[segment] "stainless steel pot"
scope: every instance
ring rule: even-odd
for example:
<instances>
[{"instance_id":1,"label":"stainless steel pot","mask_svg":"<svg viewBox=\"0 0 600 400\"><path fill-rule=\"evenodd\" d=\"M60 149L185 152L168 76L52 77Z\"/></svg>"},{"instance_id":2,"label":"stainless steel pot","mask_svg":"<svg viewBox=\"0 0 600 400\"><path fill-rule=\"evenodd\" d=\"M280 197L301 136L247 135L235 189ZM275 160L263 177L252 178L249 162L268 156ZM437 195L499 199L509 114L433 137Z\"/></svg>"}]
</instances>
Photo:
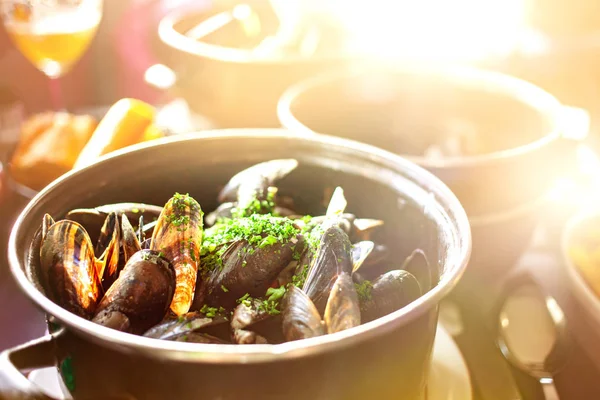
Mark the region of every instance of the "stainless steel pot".
<instances>
[{"instance_id":1,"label":"stainless steel pot","mask_svg":"<svg viewBox=\"0 0 600 400\"><path fill-rule=\"evenodd\" d=\"M434 176L410 162L382 150L351 141L326 136L300 137L283 130L225 130L173 137L119 151L82 170L70 172L40 192L26 207L15 224L9 243L9 255L11 270L20 287L49 317L52 335L1 354L0 387L8 385L30 395L38 391L17 371L43 365L58 365L65 384L75 398L200 399L398 399L423 399L437 321L438 304L456 285L466 266L470 253L471 239L467 217L455 196ZM282 157L299 159L300 167L280 183L280 192L294 194L301 212L322 213L323 189L340 184L345 190L351 212L385 220L386 224L380 240L394 249L394 257L401 261L416 247L423 249L440 277L438 284L410 305L385 317L346 331L312 339L273 345L207 345L153 340L112 330L75 316L52 302L27 278L29 245L45 213L59 217L72 208L125 201L161 204L175 192L188 192L200 202L206 211L215 207L218 190L235 172L256 162Z\"/></svg>"}]
</instances>

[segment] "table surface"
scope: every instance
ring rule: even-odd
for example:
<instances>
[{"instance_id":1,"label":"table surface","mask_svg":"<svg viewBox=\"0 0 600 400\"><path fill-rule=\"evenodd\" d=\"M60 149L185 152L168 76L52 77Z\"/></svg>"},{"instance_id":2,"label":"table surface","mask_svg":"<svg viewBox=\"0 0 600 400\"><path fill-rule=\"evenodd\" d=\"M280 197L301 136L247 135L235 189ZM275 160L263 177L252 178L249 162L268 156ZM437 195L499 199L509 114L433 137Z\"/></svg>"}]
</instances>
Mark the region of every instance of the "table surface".
<instances>
[{"instance_id":1,"label":"table surface","mask_svg":"<svg viewBox=\"0 0 600 400\"><path fill-rule=\"evenodd\" d=\"M456 306L460 314L460 330L449 329L461 349L471 373L475 400L540 400L544 398L539 385L535 380L509 366L503 359L494 342L494 338L490 323L490 312L494 304L494 298L501 290L504 282L493 282L488 285L463 281L463 288L452 296L443 306L440 317L443 322L448 318L445 310ZM569 362L556 377L556 384L562 399L584 400L600 399L600 344L578 312L578 307L564 286L563 271L557 249L557 230L540 226L539 233L528 251L507 278L524 273L528 274L556 299L564 310L571 330L575 339ZM13 219L4 215L5 220L0 222L0 305L0 350L17 345L43 335L45 331L45 318L17 288L10 274L5 257L7 233Z\"/></svg>"}]
</instances>

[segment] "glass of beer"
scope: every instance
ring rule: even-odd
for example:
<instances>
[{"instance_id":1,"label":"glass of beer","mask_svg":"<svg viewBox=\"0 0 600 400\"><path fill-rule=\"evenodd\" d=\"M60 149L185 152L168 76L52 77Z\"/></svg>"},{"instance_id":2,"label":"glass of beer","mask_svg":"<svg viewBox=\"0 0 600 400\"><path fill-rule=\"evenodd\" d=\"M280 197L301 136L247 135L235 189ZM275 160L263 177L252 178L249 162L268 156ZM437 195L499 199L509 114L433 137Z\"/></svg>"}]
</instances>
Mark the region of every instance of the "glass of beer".
<instances>
[{"instance_id":1,"label":"glass of beer","mask_svg":"<svg viewBox=\"0 0 600 400\"><path fill-rule=\"evenodd\" d=\"M0 11L7 32L20 52L41 71L52 80L51 88L56 109L63 109L59 86L57 79L67 73L86 51L94 37L102 16L102 0L0 0Z\"/></svg>"}]
</instances>

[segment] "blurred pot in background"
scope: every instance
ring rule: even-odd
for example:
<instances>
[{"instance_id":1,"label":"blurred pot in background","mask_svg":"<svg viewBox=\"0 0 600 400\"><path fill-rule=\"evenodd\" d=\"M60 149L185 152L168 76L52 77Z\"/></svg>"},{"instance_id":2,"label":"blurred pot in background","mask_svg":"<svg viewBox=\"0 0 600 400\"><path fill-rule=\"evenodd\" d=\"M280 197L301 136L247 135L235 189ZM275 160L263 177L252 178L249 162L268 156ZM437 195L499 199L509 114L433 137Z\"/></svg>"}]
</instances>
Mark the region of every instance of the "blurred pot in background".
<instances>
[{"instance_id":1,"label":"blurred pot in background","mask_svg":"<svg viewBox=\"0 0 600 400\"><path fill-rule=\"evenodd\" d=\"M570 167L577 140L587 135L589 121L585 111L562 106L556 98L530 83L502 74L465 67L435 67L416 64L381 67L367 66L329 73L309 79L288 89L279 102L278 112L282 125L296 132L308 135L320 133L344 137L368 143L402 155L433 172L451 188L466 209L472 223L474 247L470 270L489 276L501 274L514 265L529 243L547 192L552 188L559 173Z\"/></svg>"},{"instance_id":2,"label":"blurred pot in background","mask_svg":"<svg viewBox=\"0 0 600 400\"><path fill-rule=\"evenodd\" d=\"M160 44L157 49L157 57L174 72L166 72L153 83L157 86L170 89L173 94L185 98L193 110L209 118L218 127L276 127L280 125L276 115L277 101L285 89L294 83L328 68L340 66L349 60L342 50L342 33L338 31L335 22L313 12L309 13L308 8L317 9L312 2L304 3L292 2L298 9L291 8L282 14L280 1L255 1L240 5L230 1L222 1L196 8L185 7L171 12L160 21L158 29ZM294 12L305 13L304 17L294 17ZM280 21L294 28L286 29Z\"/></svg>"}]
</instances>

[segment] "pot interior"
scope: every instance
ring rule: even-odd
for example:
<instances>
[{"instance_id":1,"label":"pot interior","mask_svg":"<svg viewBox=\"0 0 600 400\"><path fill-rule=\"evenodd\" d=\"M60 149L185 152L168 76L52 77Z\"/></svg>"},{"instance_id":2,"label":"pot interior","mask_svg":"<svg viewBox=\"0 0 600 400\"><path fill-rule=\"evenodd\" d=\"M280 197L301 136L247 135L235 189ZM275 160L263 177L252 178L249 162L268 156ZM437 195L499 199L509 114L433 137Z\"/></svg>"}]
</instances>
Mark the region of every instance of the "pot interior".
<instances>
[{"instance_id":1,"label":"pot interior","mask_svg":"<svg viewBox=\"0 0 600 400\"><path fill-rule=\"evenodd\" d=\"M488 82L471 82L453 79L448 76L415 72L371 70L364 72L337 76L297 86L296 96L292 99L290 110L294 118L314 132L334 135L368 143L399 154L438 159L442 158L481 155L515 148L535 141L551 133L554 128L546 115L513 93Z\"/></svg>"},{"instance_id":2,"label":"pot interior","mask_svg":"<svg viewBox=\"0 0 600 400\"><path fill-rule=\"evenodd\" d=\"M139 202L162 205L176 192L189 194L199 201L205 213L212 211L217 205L216 199L218 191L237 171L261 161L278 158L297 158L300 166L279 184L281 194L293 196L299 212L318 216L324 213L332 188L341 185L348 200L348 211L362 217L377 218L385 220L385 226L375 240L390 247L392 254L389 263L398 266L416 247L423 250L435 272L442 274L442 286L447 290L459 277L466 263L470 246L469 228L464 212L448 189L430 174L409 162L376 149L361 149L362 145L325 137L307 139L287 134L249 130L220 134L188 135L160 140L157 144L138 145L136 151L122 151L80 171L72 172L41 192L28 206L15 226L11 244L16 257L11 260L13 271L28 294L47 311L49 301L34 290L21 272L28 269L29 246L41 223L44 212L60 219L70 209L120 202ZM76 329L83 323L91 324L61 309L52 308L53 314Z\"/></svg>"}]
</instances>

